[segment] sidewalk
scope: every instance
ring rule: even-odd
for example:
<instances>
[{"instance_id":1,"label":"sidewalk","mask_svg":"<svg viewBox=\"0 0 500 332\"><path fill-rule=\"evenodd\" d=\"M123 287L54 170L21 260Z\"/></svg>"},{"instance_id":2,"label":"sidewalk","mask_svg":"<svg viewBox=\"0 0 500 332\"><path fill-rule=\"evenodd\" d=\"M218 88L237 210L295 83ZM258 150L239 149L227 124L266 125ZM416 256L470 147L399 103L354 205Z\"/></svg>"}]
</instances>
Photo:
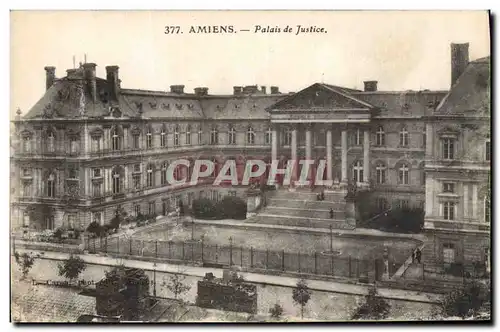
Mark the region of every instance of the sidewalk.
<instances>
[{"instance_id":1,"label":"sidewalk","mask_svg":"<svg viewBox=\"0 0 500 332\"><path fill-rule=\"evenodd\" d=\"M87 264L114 266L122 264L128 267L137 268L146 270L170 273L179 273L179 265L134 260L87 254L79 255ZM379 296L389 299L413 302L434 303L439 303L442 295L427 293L422 293L414 291L386 288L378 288ZM308 285L310 289L320 291L344 294L361 295L367 295L369 286L363 285L346 284L333 281L308 280ZM241 273L246 281L259 284L288 287L294 287L299 279L290 277L276 276L253 273L245 273ZM217 277L222 277L223 269L186 266L182 266L182 274L199 277L204 277L206 272L211 272ZM70 254L55 252L45 252L41 259L58 260L63 260L68 258ZM21 252L32 252L34 251L22 249Z\"/></svg>"}]
</instances>

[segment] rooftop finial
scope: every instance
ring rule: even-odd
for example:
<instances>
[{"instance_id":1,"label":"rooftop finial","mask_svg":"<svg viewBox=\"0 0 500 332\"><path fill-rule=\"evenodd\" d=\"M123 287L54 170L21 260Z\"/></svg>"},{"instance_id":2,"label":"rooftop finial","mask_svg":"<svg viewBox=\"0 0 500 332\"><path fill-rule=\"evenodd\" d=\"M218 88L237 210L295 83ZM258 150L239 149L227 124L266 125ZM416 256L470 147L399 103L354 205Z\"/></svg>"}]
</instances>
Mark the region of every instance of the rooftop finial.
<instances>
[{"instance_id":1,"label":"rooftop finial","mask_svg":"<svg viewBox=\"0 0 500 332\"><path fill-rule=\"evenodd\" d=\"M17 115L21 115L21 113L22 113L20 108L18 106L16 113Z\"/></svg>"},{"instance_id":2,"label":"rooftop finial","mask_svg":"<svg viewBox=\"0 0 500 332\"><path fill-rule=\"evenodd\" d=\"M84 57L84 63L87 63L87 56L85 52Z\"/></svg>"}]
</instances>

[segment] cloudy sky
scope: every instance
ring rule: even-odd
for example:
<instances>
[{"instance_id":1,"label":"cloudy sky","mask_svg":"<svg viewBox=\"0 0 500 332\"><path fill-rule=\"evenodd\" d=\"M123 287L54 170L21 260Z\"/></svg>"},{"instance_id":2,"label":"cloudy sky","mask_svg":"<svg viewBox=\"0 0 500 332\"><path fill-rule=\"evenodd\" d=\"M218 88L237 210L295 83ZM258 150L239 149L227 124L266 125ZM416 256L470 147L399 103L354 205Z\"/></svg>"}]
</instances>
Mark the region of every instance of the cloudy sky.
<instances>
[{"instance_id":1,"label":"cloudy sky","mask_svg":"<svg viewBox=\"0 0 500 332\"><path fill-rule=\"evenodd\" d=\"M45 88L44 66L55 65L57 77L65 76L66 69L73 68L73 55L77 64L87 55L87 62L96 62L98 76L105 77L105 65L119 65L123 88L166 90L173 84L184 84L187 92L198 86L208 86L210 93L231 93L233 85L278 85L283 92L297 91L315 82L323 82L350 87L361 88L364 80L379 80L379 90L395 90L448 89L450 82L450 43L470 42L470 59L490 55L488 14L480 11L426 12L360 12L350 11L334 12L314 11L304 12L284 11L214 12L192 11L163 12L159 11L128 12L124 11L32 12L12 11L11 16L11 92L10 115L19 107L25 113L43 95ZM226 34L189 34L190 27L200 25L232 25L238 33ZM298 24L323 28L327 32L295 35ZM281 29L282 33L253 33L256 25ZM165 25L179 26L183 34L164 34ZM282 32L287 25L293 28L293 33Z\"/></svg>"}]
</instances>

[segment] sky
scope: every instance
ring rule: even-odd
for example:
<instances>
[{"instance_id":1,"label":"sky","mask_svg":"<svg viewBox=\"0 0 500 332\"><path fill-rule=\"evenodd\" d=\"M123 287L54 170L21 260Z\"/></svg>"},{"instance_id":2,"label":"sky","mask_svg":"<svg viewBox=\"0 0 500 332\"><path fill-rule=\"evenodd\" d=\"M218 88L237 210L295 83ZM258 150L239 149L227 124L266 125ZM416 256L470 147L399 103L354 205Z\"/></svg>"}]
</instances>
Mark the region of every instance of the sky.
<instances>
[{"instance_id":1,"label":"sky","mask_svg":"<svg viewBox=\"0 0 500 332\"><path fill-rule=\"evenodd\" d=\"M198 86L208 87L211 94L230 94L234 85L277 85L282 92L298 91L316 82L321 82L361 89L365 80L378 80L378 90L447 90L450 84L450 43L469 42L470 60L490 55L489 17L486 11L397 11L391 12L351 11L99 11L11 11L10 75L10 116L13 117L18 106L24 115L45 92L45 66L55 66L57 77L65 76L67 69L73 68L73 60L92 62L97 64L97 76L105 78L105 65L118 65L123 88L169 91L169 85L184 84L188 93ZM232 25L238 33L226 34L189 34L190 27L200 25ZM327 32L294 35L299 25L323 28ZM256 25L281 29L281 33L255 33ZM166 25L180 27L181 34L164 34ZM291 26L293 33L283 33L286 26Z\"/></svg>"}]
</instances>

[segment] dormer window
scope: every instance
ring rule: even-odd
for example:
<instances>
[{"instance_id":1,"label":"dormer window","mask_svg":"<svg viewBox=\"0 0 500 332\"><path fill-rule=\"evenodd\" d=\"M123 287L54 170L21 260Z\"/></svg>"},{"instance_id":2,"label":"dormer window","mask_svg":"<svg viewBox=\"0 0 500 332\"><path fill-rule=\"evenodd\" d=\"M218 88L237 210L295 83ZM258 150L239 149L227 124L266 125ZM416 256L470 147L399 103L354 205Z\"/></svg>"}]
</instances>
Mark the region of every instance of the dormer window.
<instances>
[{"instance_id":1,"label":"dormer window","mask_svg":"<svg viewBox=\"0 0 500 332\"><path fill-rule=\"evenodd\" d=\"M455 184L453 183L448 182L444 182L443 185L443 193L455 193Z\"/></svg>"},{"instance_id":2,"label":"dormer window","mask_svg":"<svg viewBox=\"0 0 500 332\"><path fill-rule=\"evenodd\" d=\"M443 159L448 160L453 160L454 158L454 153L455 139L451 137L446 137L442 138L442 155Z\"/></svg>"}]
</instances>

